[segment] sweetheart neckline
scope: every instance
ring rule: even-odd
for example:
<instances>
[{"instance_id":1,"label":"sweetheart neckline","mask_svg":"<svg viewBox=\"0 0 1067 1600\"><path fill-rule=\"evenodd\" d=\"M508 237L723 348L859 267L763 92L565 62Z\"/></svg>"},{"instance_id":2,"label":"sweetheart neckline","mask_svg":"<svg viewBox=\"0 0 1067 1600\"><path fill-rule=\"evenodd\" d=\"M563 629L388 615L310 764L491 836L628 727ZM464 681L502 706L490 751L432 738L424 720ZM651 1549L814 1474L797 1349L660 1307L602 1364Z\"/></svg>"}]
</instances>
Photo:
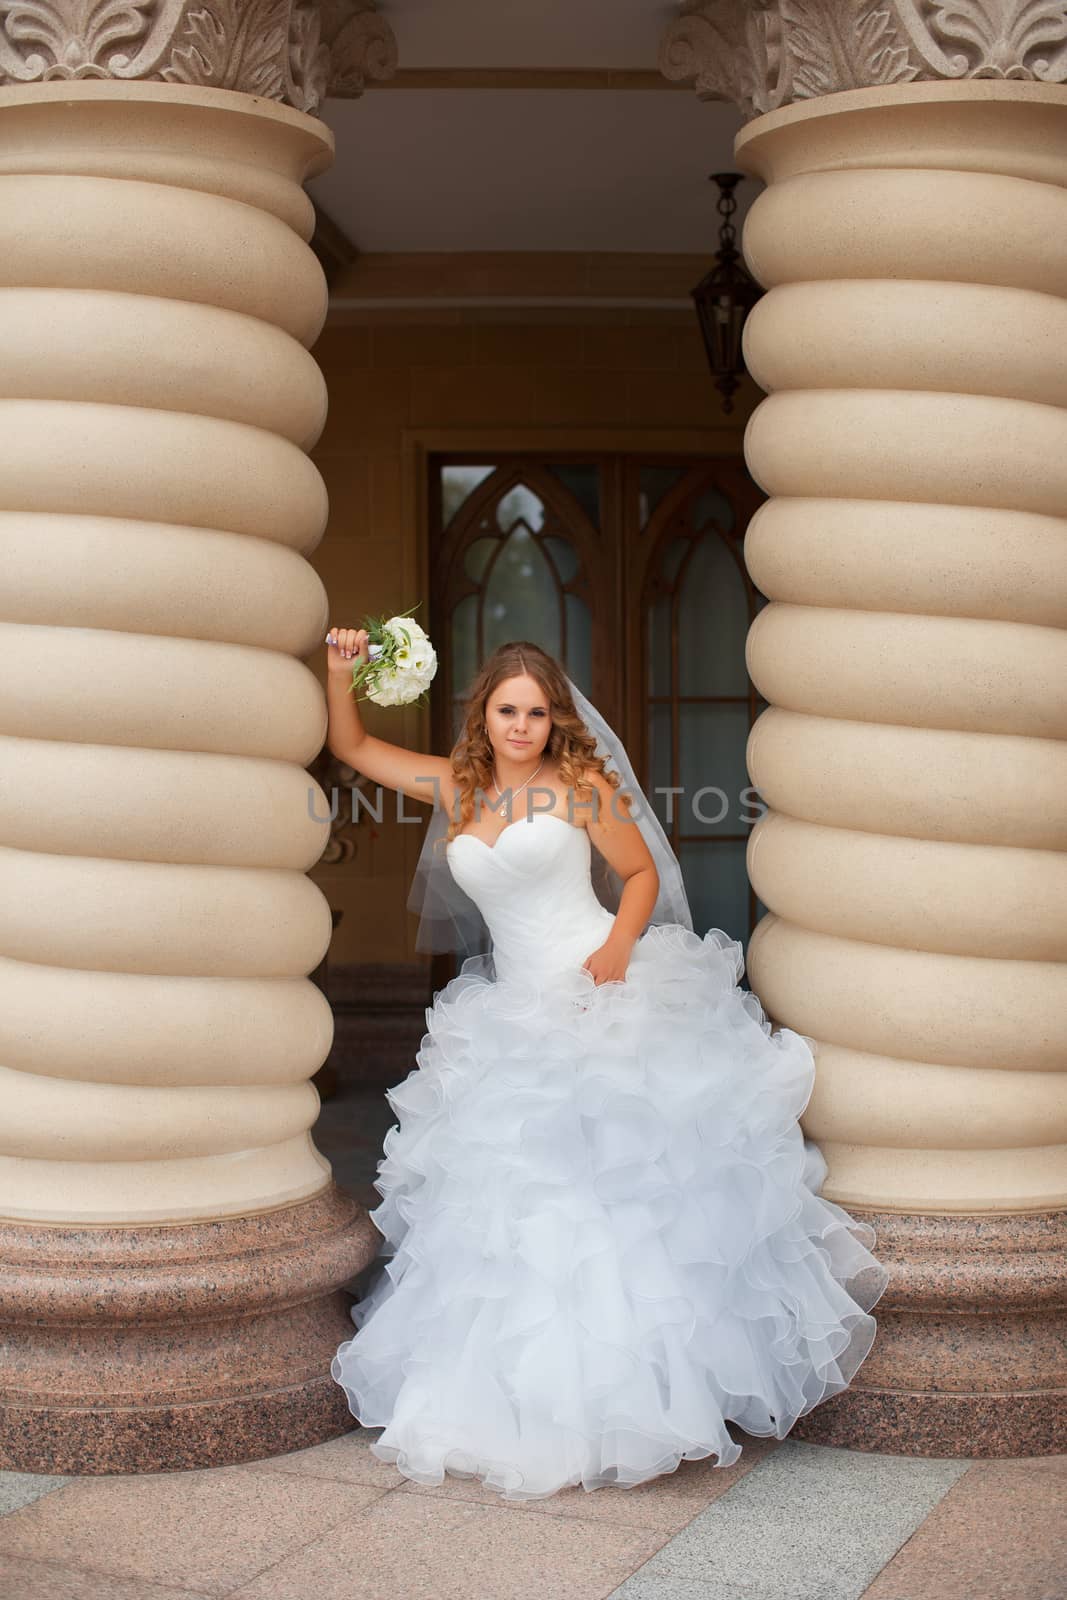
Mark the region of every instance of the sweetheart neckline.
<instances>
[{"instance_id":1,"label":"sweetheart neckline","mask_svg":"<svg viewBox=\"0 0 1067 1600\"><path fill-rule=\"evenodd\" d=\"M498 835L496 840L491 844L473 834L459 833L449 844L448 849L460 839L470 839L492 853L497 847L504 834L517 826L523 825L528 826L539 820L555 820L578 833L585 833L587 829L571 823L551 812L540 812L529 818L521 818L505 825Z\"/></svg>"}]
</instances>

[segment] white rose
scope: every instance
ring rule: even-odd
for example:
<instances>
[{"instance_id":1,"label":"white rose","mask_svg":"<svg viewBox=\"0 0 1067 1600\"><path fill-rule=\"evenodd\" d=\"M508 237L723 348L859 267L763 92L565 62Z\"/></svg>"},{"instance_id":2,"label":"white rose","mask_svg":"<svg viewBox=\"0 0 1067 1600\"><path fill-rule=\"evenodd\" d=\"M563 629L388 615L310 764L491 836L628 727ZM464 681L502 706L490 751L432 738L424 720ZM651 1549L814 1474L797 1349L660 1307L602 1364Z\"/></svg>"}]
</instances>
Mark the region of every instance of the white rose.
<instances>
[{"instance_id":1,"label":"white rose","mask_svg":"<svg viewBox=\"0 0 1067 1600\"><path fill-rule=\"evenodd\" d=\"M406 694L396 682L390 679L381 682L368 692L370 700L381 706L394 706L407 704L408 698Z\"/></svg>"},{"instance_id":2,"label":"white rose","mask_svg":"<svg viewBox=\"0 0 1067 1600\"><path fill-rule=\"evenodd\" d=\"M384 628L401 644L425 642L427 636L419 624L409 617L395 617L384 623Z\"/></svg>"}]
</instances>

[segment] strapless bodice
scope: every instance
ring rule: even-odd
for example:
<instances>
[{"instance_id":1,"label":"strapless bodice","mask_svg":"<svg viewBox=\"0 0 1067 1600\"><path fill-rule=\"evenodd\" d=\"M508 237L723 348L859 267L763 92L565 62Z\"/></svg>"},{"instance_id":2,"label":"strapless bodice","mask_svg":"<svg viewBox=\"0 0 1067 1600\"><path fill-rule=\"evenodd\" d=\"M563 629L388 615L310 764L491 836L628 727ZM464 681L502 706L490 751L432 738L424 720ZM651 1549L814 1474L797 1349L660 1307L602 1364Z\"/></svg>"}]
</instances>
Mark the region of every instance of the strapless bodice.
<instances>
[{"instance_id":1,"label":"strapless bodice","mask_svg":"<svg viewBox=\"0 0 1067 1600\"><path fill-rule=\"evenodd\" d=\"M446 845L448 865L457 883L474 901L484 917L491 936L497 981L524 976L540 976L580 964L607 939L615 917L597 898L591 879L591 842L585 829L547 811L509 823L492 846L471 834L460 834Z\"/></svg>"}]
</instances>

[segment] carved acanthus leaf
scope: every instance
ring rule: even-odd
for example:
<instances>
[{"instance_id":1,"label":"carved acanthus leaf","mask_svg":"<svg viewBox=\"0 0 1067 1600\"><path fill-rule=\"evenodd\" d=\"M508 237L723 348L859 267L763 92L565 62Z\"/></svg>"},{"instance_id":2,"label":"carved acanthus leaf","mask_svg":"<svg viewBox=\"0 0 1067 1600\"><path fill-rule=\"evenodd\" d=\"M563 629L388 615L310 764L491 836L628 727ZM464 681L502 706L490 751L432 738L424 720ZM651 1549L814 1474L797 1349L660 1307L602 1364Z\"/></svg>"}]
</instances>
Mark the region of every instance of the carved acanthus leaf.
<instances>
[{"instance_id":1,"label":"carved acanthus leaf","mask_svg":"<svg viewBox=\"0 0 1067 1600\"><path fill-rule=\"evenodd\" d=\"M236 0L210 0L210 5L187 13L166 64L158 74L163 80L193 86L240 90L273 99L284 99L290 0L252 0L251 4Z\"/></svg>"},{"instance_id":2,"label":"carved acanthus leaf","mask_svg":"<svg viewBox=\"0 0 1067 1600\"><path fill-rule=\"evenodd\" d=\"M902 44L887 9L871 9L850 18L843 27L839 7L827 6L819 0L781 0L780 11L790 59L793 99L812 98L846 88L872 87L913 80L918 76L918 67L910 62L906 41Z\"/></svg>"},{"instance_id":3,"label":"carved acanthus leaf","mask_svg":"<svg viewBox=\"0 0 1067 1600\"><path fill-rule=\"evenodd\" d=\"M288 101L300 110L313 111L326 96L330 73L330 51L322 41L319 9L312 3L295 5L290 22L289 78Z\"/></svg>"},{"instance_id":4,"label":"carved acanthus leaf","mask_svg":"<svg viewBox=\"0 0 1067 1600\"><path fill-rule=\"evenodd\" d=\"M363 91L367 79L384 80L393 76L397 67L397 43L391 27L376 11L372 0L356 3L351 0L318 0L323 38L331 54L330 93L340 97L358 97Z\"/></svg>"},{"instance_id":5,"label":"carved acanthus leaf","mask_svg":"<svg viewBox=\"0 0 1067 1600\"><path fill-rule=\"evenodd\" d=\"M920 80L999 77L1058 83L1067 82L1067 5L1064 0L684 0L679 17L668 27L661 44L660 69L671 80L692 82L699 97L733 100L748 119L797 100L846 90Z\"/></svg>"},{"instance_id":6,"label":"carved acanthus leaf","mask_svg":"<svg viewBox=\"0 0 1067 1600\"><path fill-rule=\"evenodd\" d=\"M375 12L374 0L0 0L0 85L86 78L160 81L192 86L231 89L285 102L305 112L314 113L327 93L351 98L362 93L366 80L390 77L396 68L396 44L388 23Z\"/></svg>"},{"instance_id":7,"label":"carved acanthus leaf","mask_svg":"<svg viewBox=\"0 0 1067 1600\"><path fill-rule=\"evenodd\" d=\"M733 98L738 64L744 53L745 19L741 5L704 7L691 4L683 7L683 14L668 29L661 43L660 68L665 76L676 81L692 81L700 98Z\"/></svg>"}]
</instances>

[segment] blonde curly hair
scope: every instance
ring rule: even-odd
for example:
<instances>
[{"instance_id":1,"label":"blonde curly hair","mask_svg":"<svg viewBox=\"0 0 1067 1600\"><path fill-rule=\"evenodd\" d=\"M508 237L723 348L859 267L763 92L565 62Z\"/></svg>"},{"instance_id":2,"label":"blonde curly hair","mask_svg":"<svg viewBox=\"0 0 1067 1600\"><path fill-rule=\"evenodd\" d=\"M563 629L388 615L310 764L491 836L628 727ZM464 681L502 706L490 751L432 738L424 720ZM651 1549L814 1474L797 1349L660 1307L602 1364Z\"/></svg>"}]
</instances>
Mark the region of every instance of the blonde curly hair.
<instances>
[{"instance_id":1,"label":"blonde curly hair","mask_svg":"<svg viewBox=\"0 0 1067 1600\"><path fill-rule=\"evenodd\" d=\"M578 715L564 669L551 655L529 640L502 643L486 660L467 690L463 727L450 755L456 791L460 800L459 816L452 815L445 838L446 843L463 831L473 816L476 791L487 792L492 785L494 756L486 725L486 702L500 682L527 673L540 685L548 704L552 725L544 756L558 764L558 776L579 802L592 802L594 792L586 777L591 771L600 774L614 790L620 791L619 774L607 769L603 758L596 754L596 741ZM631 804L629 793L621 791L621 803L629 815Z\"/></svg>"}]
</instances>

